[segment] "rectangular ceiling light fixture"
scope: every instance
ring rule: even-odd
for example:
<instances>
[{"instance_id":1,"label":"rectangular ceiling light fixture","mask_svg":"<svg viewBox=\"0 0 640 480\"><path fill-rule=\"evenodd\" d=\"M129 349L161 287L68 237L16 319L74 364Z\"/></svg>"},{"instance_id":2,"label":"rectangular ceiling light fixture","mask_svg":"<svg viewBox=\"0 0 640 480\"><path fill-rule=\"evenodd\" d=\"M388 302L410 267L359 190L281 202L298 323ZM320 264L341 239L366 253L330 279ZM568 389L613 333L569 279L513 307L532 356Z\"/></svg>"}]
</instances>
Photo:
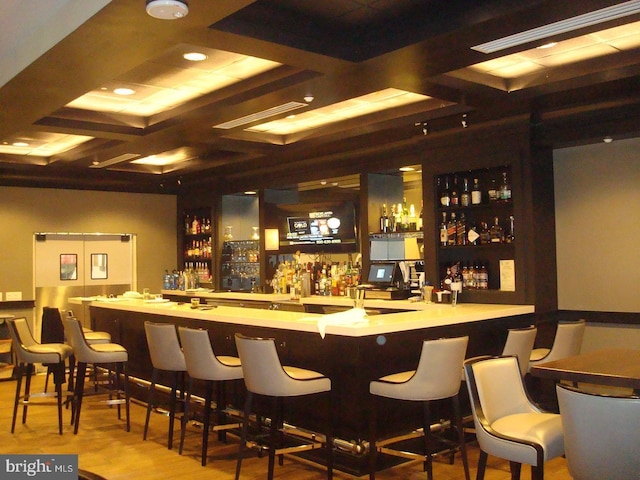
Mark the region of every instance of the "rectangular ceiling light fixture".
<instances>
[{"instance_id":1,"label":"rectangular ceiling light fixture","mask_svg":"<svg viewBox=\"0 0 640 480\"><path fill-rule=\"evenodd\" d=\"M471 49L487 54L492 53L530 42L573 31L582 28L606 22L612 20L635 14L640 12L640 0L632 0L587 13L518 33L471 47Z\"/></svg>"},{"instance_id":2,"label":"rectangular ceiling light fixture","mask_svg":"<svg viewBox=\"0 0 640 480\"><path fill-rule=\"evenodd\" d=\"M308 106L308 103L296 102L289 102L284 104L248 115L213 126L213 128L225 129L229 129L244 125L270 117L278 114L287 112Z\"/></svg>"},{"instance_id":3,"label":"rectangular ceiling light fixture","mask_svg":"<svg viewBox=\"0 0 640 480\"><path fill-rule=\"evenodd\" d=\"M140 154L135 153L127 153L116 157L97 163L90 165L90 168L104 168L116 164L125 162L132 159L140 156Z\"/></svg>"}]
</instances>

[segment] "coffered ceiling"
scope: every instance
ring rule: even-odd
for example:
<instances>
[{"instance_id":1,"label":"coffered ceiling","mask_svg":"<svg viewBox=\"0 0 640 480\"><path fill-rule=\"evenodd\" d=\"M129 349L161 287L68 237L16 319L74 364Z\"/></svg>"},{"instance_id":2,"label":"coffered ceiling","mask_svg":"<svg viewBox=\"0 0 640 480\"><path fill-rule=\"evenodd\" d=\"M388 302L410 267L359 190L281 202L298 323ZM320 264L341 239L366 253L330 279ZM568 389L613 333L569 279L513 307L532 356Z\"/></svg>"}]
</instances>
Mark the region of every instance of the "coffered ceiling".
<instances>
[{"instance_id":1,"label":"coffered ceiling","mask_svg":"<svg viewBox=\"0 0 640 480\"><path fill-rule=\"evenodd\" d=\"M190 0L188 16L175 20L159 20L146 14L144 0L50 0L44 20L25 8L29 1L0 1L0 58L10 58L17 73L0 88L0 184L71 188L91 188L172 193L204 183L232 190L348 176L380 166L371 160L408 144L428 150L431 137L452 135L464 142L464 131L524 117L543 126L545 141L557 146L639 135L640 1L616 2L597 0L570 2L522 0L261 0ZM44 53L39 57L22 47L36 44ZM494 48L492 41L505 38L513 43ZM195 62L184 57L195 52L203 56Z\"/></svg>"}]
</instances>

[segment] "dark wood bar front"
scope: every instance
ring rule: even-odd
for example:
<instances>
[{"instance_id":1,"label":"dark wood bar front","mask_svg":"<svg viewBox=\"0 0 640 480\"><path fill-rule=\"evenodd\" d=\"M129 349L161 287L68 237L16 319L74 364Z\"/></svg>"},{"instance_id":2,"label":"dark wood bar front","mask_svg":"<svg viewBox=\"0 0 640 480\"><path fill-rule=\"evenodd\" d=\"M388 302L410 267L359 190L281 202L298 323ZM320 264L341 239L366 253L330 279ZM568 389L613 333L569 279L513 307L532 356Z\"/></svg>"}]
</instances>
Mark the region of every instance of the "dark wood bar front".
<instances>
[{"instance_id":1,"label":"dark wood bar front","mask_svg":"<svg viewBox=\"0 0 640 480\"><path fill-rule=\"evenodd\" d=\"M145 380L150 379L152 369L144 332L144 321L162 322L208 330L214 350L219 355L237 355L234 338L235 333L275 338L282 363L320 371L331 378L333 398L337 405L336 437L357 447L367 440L370 405L369 382L387 374L416 368L423 340L469 335L468 356L500 353L509 328L522 327L532 322L532 306L460 305L454 308L449 305L435 305L432 310L373 316L367 325L350 327L329 325L324 340L318 332L316 322L321 315L231 307L220 307L205 311L193 310L186 306L145 306L141 300L109 303L93 302L90 309L93 328L112 333L113 340L125 346L129 353L130 375ZM400 406L395 402L381 411L378 434L382 436L413 429L420 425L420 409L414 405ZM323 423L328 420L316 412L325 411L316 405L314 399L301 398L287 404L286 422L294 426L313 431L323 431ZM348 472L361 473L366 472L366 460L357 454L363 450L357 448L337 463ZM228 393L236 408L241 409L243 384ZM334 330L343 330L348 334L335 334Z\"/></svg>"}]
</instances>

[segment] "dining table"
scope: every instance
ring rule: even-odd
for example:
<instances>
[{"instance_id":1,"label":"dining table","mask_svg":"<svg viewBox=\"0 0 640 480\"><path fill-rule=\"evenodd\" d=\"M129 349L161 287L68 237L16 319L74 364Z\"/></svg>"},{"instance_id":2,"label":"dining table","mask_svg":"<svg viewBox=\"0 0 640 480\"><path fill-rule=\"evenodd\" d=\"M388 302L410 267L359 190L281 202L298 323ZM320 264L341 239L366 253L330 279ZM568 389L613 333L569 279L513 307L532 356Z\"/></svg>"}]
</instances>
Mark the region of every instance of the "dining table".
<instances>
[{"instance_id":1,"label":"dining table","mask_svg":"<svg viewBox=\"0 0 640 480\"><path fill-rule=\"evenodd\" d=\"M537 364L529 369L532 376L576 383L585 383L611 387L621 387L633 389L634 395L640 395L640 349L624 348L604 348L544 363Z\"/></svg>"}]
</instances>

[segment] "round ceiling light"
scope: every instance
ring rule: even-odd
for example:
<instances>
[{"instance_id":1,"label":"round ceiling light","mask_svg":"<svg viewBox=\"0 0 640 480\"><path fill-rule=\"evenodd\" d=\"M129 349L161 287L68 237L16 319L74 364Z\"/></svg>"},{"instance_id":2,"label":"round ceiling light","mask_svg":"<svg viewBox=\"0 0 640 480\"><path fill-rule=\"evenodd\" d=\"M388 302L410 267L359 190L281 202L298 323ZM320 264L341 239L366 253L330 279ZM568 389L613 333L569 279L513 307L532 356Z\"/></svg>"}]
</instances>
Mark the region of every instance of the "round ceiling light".
<instances>
[{"instance_id":1,"label":"round ceiling light","mask_svg":"<svg viewBox=\"0 0 640 480\"><path fill-rule=\"evenodd\" d=\"M158 19L171 20L185 17L189 11L187 2L182 0L147 0L146 5L146 12L151 16Z\"/></svg>"}]
</instances>

